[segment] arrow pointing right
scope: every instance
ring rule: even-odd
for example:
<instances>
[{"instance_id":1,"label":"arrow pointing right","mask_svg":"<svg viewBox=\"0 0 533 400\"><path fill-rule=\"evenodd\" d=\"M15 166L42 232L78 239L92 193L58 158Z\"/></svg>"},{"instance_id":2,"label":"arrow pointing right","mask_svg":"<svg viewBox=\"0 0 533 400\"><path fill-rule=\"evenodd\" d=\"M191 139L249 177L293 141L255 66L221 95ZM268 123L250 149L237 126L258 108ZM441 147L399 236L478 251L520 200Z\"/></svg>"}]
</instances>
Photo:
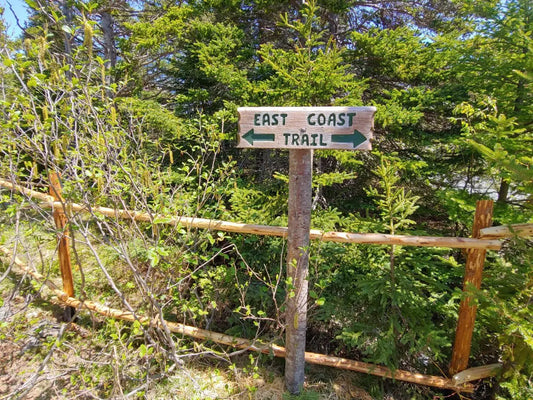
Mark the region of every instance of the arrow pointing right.
<instances>
[{"instance_id":1,"label":"arrow pointing right","mask_svg":"<svg viewBox=\"0 0 533 400\"><path fill-rule=\"evenodd\" d=\"M254 144L254 141L265 141L274 142L275 140L275 135L273 134L266 134L254 133L254 129L250 129L247 133L242 136L242 138L246 140L252 145Z\"/></svg>"},{"instance_id":2,"label":"arrow pointing right","mask_svg":"<svg viewBox=\"0 0 533 400\"><path fill-rule=\"evenodd\" d=\"M368 140L366 137L357 130L354 130L353 134L337 135L332 135L330 140L334 143L353 143L353 147L355 148Z\"/></svg>"}]
</instances>

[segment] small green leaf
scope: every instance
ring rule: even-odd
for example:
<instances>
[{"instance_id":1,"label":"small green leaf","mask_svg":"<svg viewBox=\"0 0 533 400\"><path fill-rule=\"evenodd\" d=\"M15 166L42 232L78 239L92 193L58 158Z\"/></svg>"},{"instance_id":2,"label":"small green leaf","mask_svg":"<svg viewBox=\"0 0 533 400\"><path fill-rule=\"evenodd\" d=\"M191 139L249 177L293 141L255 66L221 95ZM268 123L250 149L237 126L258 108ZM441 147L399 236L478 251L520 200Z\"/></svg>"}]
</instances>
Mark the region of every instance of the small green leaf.
<instances>
[{"instance_id":1,"label":"small green leaf","mask_svg":"<svg viewBox=\"0 0 533 400\"><path fill-rule=\"evenodd\" d=\"M72 34L73 33L71 28L70 27L66 25L62 25L61 29L65 32L69 34Z\"/></svg>"}]
</instances>

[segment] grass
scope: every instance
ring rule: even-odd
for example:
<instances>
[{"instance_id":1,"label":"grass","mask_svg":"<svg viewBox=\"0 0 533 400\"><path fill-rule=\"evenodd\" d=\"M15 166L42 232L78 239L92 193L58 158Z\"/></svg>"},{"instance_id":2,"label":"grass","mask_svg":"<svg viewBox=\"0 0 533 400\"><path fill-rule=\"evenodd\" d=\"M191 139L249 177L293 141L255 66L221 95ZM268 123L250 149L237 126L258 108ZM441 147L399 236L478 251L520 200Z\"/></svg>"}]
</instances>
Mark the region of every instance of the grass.
<instances>
[{"instance_id":1,"label":"grass","mask_svg":"<svg viewBox=\"0 0 533 400\"><path fill-rule=\"evenodd\" d=\"M0 343L2 358L0 373L0 396L23 396L27 398L122 398L129 394L134 398L159 399L280 399L343 399L346 383L339 384L338 376L342 376L345 383L346 373L323 371L314 367L309 370L305 390L298 396L292 396L285 392L283 380L283 360L245 352L231 358L227 354L231 349L217 347L215 351L191 340L174 336L179 363L169 357L168 343L158 341L158 333L136 325L81 312L75 325L61 322L62 309L41 297L41 286L11 271L0 284L0 309L4 312L0 328ZM0 221L2 232L0 243L12 249L17 238L18 256L25 262L35 267L61 287L57 257L56 240L52 222L31 212L16 225L9 217ZM121 305L89 247L76 240L73 272L77 295L113 306ZM139 289L132 271L124 264L110 245L102 241L96 241L96 248L101 261L112 275L113 282L124 294L133 306L143 308L143 297L137 294ZM8 263L0 264L0 276L6 271Z\"/></svg>"}]
</instances>

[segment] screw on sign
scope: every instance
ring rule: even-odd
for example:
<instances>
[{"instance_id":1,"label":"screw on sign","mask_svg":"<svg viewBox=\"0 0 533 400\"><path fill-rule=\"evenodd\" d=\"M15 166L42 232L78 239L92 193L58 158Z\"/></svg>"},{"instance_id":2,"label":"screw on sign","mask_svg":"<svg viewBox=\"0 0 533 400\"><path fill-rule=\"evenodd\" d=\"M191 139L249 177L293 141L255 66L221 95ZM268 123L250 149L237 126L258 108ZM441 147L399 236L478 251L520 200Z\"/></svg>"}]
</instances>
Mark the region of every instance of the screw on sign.
<instances>
[{"instance_id":1,"label":"screw on sign","mask_svg":"<svg viewBox=\"0 0 533 400\"><path fill-rule=\"evenodd\" d=\"M244 107L238 109L239 121L238 148L256 148L289 149L289 199L288 222L287 279L292 285L287 289L285 382L289 392L296 394L300 392L304 384L305 343L307 320L308 280L308 255L312 191L312 162L314 149L371 150L371 144L375 107Z\"/></svg>"}]
</instances>

